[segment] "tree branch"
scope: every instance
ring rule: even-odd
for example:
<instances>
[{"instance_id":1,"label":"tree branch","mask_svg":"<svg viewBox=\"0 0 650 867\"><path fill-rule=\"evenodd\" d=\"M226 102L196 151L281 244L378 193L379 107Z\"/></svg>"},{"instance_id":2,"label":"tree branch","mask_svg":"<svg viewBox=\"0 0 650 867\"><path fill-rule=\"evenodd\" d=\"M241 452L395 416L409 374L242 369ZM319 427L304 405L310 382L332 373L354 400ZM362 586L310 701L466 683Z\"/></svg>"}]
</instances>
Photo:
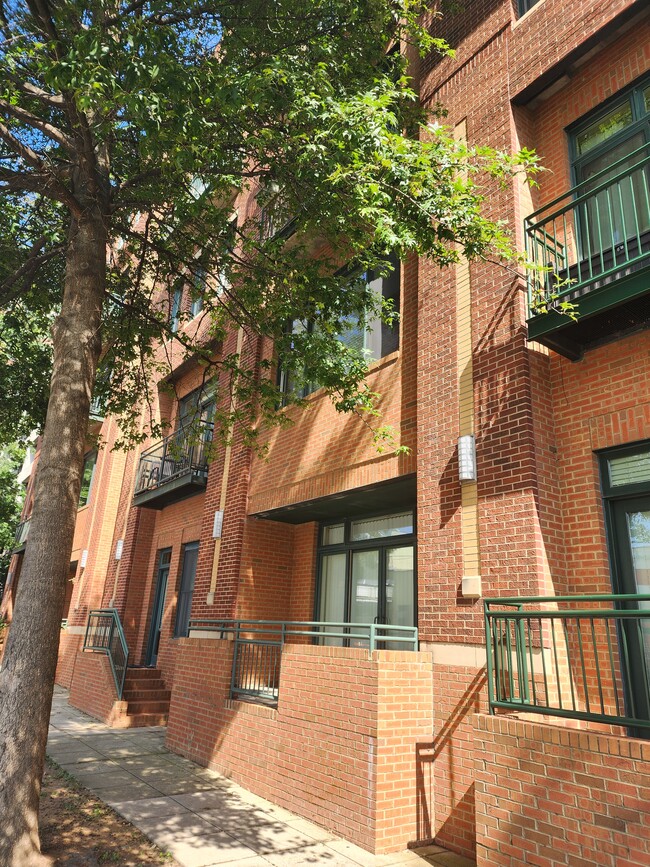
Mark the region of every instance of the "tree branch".
<instances>
[{"instance_id":1,"label":"tree branch","mask_svg":"<svg viewBox=\"0 0 650 867\"><path fill-rule=\"evenodd\" d=\"M8 73L9 76L19 90L27 95L43 102L48 106L60 109L64 104L64 98L60 93L53 94L22 79L18 76L12 75Z\"/></svg>"},{"instance_id":2,"label":"tree branch","mask_svg":"<svg viewBox=\"0 0 650 867\"><path fill-rule=\"evenodd\" d=\"M41 236L33 245L26 262L0 284L0 302L4 306L23 292L27 291L38 269L47 262L64 251L64 244L57 245L42 253L43 248L47 242L46 236ZM10 291L20 280L22 284Z\"/></svg>"},{"instance_id":3,"label":"tree branch","mask_svg":"<svg viewBox=\"0 0 650 867\"><path fill-rule=\"evenodd\" d=\"M56 127L42 120L27 110L0 99L0 110L10 115L36 129L71 152L73 147L72 142L63 132Z\"/></svg>"}]
</instances>

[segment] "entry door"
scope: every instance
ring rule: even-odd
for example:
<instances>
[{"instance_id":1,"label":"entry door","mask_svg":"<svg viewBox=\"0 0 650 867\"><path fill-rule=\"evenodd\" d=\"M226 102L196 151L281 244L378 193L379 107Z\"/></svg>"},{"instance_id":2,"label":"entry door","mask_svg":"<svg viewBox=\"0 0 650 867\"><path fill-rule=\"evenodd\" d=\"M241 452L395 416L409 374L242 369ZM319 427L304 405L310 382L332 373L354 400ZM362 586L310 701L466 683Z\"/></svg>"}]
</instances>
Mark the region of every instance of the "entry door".
<instances>
[{"instance_id":1,"label":"entry door","mask_svg":"<svg viewBox=\"0 0 650 867\"><path fill-rule=\"evenodd\" d=\"M186 637L189 633L189 624L199 547L199 542L192 542L183 546L183 558L181 578L178 596L177 612L174 633L174 637Z\"/></svg>"},{"instance_id":2,"label":"entry door","mask_svg":"<svg viewBox=\"0 0 650 867\"><path fill-rule=\"evenodd\" d=\"M162 618L171 560L172 548L159 551L158 569L155 593L151 619L145 664L149 666L156 666L160 640Z\"/></svg>"},{"instance_id":3,"label":"entry door","mask_svg":"<svg viewBox=\"0 0 650 867\"><path fill-rule=\"evenodd\" d=\"M613 548L619 592L629 594L650 594L650 495L646 495L612 502ZM650 719L650 622L633 619L624 623L621 636L623 645L628 648L631 673L631 682L628 686L630 709L640 717ZM650 609L650 601L630 604L634 608Z\"/></svg>"}]
</instances>

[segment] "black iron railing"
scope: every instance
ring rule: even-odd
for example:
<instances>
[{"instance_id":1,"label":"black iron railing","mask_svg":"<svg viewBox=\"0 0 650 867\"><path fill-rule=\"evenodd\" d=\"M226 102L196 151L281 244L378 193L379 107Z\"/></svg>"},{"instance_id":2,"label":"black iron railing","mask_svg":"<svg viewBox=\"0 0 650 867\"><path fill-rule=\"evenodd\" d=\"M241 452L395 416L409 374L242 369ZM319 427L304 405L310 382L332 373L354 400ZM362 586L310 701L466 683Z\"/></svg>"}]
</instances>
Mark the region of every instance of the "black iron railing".
<instances>
[{"instance_id":1,"label":"black iron railing","mask_svg":"<svg viewBox=\"0 0 650 867\"><path fill-rule=\"evenodd\" d=\"M580 297L650 265L650 142L569 190L528 217L524 222L527 256L536 269L531 271L528 282L530 316L537 316L559 308L562 302L576 303Z\"/></svg>"},{"instance_id":2,"label":"black iron railing","mask_svg":"<svg viewBox=\"0 0 650 867\"><path fill-rule=\"evenodd\" d=\"M418 628L383 624L365 624L349 623L281 621L190 620L189 630L216 632L223 638L232 638L234 645L231 684L231 698L253 700L275 706L278 702L283 645L289 641L306 641L316 644L365 648L369 650L385 649L415 651L418 647Z\"/></svg>"},{"instance_id":3,"label":"black iron railing","mask_svg":"<svg viewBox=\"0 0 650 867\"><path fill-rule=\"evenodd\" d=\"M105 653L109 658L118 696L121 700L128 662L129 652L118 613L116 609L96 609L89 612L83 647L84 651Z\"/></svg>"},{"instance_id":4,"label":"black iron railing","mask_svg":"<svg viewBox=\"0 0 650 867\"><path fill-rule=\"evenodd\" d=\"M14 543L14 550L17 550L23 547L26 543L29 534L31 518L26 518L18 524L16 531Z\"/></svg>"},{"instance_id":5,"label":"black iron railing","mask_svg":"<svg viewBox=\"0 0 650 867\"><path fill-rule=\"evenodd\" d=\"M214 425L209 422L202 422L200 426L193 425L175 432L141 454L136 481L135 494L159 488L183 476L190 475L202 477L207 476L209 453L212 441Z\"/></svg>"},{"instance_id":6,"label":"black iron railing","mask_svg":"<svg viewBox=\"0 0 650 867\"><path fill-rule=\"evenodd\" d=\"M498 708L537 713L624 726L635 729L650 729L650 595L583 595L579 596L486 599L484 603L489 701L491 712Z\"/></svg>"}]
</instances>

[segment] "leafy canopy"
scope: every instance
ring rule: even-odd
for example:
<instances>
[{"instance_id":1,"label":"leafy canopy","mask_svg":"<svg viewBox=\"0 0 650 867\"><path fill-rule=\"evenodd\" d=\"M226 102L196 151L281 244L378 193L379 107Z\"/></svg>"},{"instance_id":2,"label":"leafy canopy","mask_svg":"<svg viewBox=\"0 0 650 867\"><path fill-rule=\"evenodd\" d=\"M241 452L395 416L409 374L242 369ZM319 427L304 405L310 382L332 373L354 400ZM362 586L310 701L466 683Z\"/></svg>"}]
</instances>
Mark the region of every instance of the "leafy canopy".
<instances>
[{"instance_id":1,"label":"leafy canopy","mask_svg":"<svg viewBox=\"0 0 650 867\"><path fill-rule=\"evenodd\" d=\"M59 308L70 226L90 206L100 206L109 239L102 358L96 391L108 410L121 415L127 439L138 434L141 409L152 375L163 376L166 362L160 346L174 331L169 312L175 290L183 285L206 321L199 338L182 326L191 313L180 310L179 340L187 357L199 357L209 376L215 366L221 374L216 428L225 434L236 419L253 439L257 421L277 423L279 397L270 356L246 361L235 352L218 358L213 349L233 326L269 339L294 375L325 386L341 410L372 410L374 396L366 389L364 356L341 345L335 337L350 320L368 310L393 316L353 273L383 267L389 253L427 255L443 266L456 262L459 255L511 254L503 230L480 215L486 178L500 179L533 163L528 153L513 157L456 143L442 116L421 109L408 74L405 50L445 54L449 47L428 33L426 4L420 0L219 0L212 2L89 0L9 0L3 6L0 51L3 74L0 86L0 398L0 441L43 420L50 360L49 328ZM292 232L262 232L255 197L276 226L291 222ZM297 341L286 332L288 320L318 323Z\"/></svg>"}]
</instances>

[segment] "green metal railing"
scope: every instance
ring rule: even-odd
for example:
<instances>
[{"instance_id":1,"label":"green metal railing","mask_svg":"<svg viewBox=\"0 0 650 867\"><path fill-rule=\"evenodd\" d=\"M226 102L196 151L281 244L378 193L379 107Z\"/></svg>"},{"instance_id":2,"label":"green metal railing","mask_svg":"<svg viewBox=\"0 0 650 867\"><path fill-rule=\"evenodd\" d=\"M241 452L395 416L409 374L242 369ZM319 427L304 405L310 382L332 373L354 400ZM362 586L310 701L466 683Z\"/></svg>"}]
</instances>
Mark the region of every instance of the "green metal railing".
<instances>
[{"instance_id":1,"label":"green metal railing","mask_svg":"<svg viewBox=\"0 0 650 867\"><path fill-rule=\"evenodd\" d=\"M108 657L111 667L116 687L118 698L122 698L124 684L128 662L129 652L117 609L96 609L89 612L83 647L84 651L105 653Z\"/></svg>"},{"instance_id":2,"label":"green metal railing","mask_svg":"<svg viewBox=\"0 0 650 867\"><path fill-rule=\"evenodd\" d=\"M555 597L521 597L486 599L484 603L489 704L492 713L498 708L537 713L624 726L635 729L650 729L650 595L584 595Z\"/></svg>"},{"instance_id":3,"label":"green metal railing","mask_svg":"<svg viewBox=\"0 0 650 867\"><path fill-rule=\"evenodd\" d=\"M182 476L189 474L207 477L209 453L212 443L214 425L209 422L201 422L200 426L190 426L175 432L141 454L139 461L135 490L135 495L158 488Z\"/></svg>"},{"instance_id":4,"label":"green metal railing","mask_svg":"<svg viewBox=\"0 0 650 867\"><path fill-rule=\"evenodd\" d=\"M206 631L219 633L219 638L231 638L234 642L234 647L231 680L231 698L254 700L274 706L278 701L282 651L283 645L289 641L305 640L315 644L366 648L371 651L381 649L416 651L418 647L418 628L375 623L370 624L294 621L190 620L190 631Z\"/></svg>"},{"instance_id":5,"label":"green metal railing","mask_svg":"<svg viewBox=\"0 0 650 867\"><path fill-rule=\"evenodd\" d=\"M650 143L647 143L547 204L528 217L524 223L527 257L534 267L528 274L529 312L532 317L558 308L562 301L576 302L580 297L650 265Z\"/></svg>"}]
</instances>

